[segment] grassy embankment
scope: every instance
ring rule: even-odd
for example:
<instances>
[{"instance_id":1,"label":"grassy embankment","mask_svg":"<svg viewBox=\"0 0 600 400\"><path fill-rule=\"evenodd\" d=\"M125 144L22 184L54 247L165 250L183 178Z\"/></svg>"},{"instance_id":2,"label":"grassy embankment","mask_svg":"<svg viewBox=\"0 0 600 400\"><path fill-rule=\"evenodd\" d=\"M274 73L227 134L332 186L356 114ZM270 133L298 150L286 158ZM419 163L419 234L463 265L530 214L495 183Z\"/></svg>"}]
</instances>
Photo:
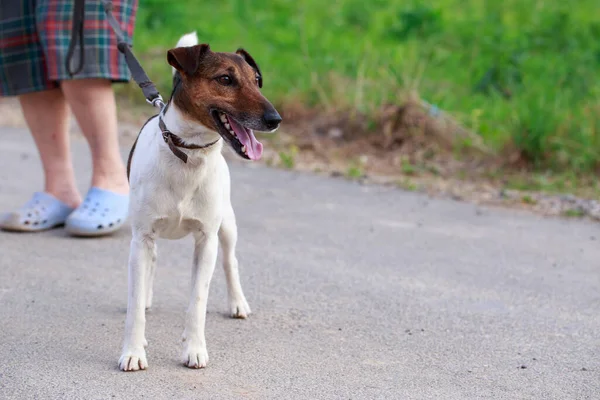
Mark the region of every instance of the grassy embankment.
<instances>
[{"instance_id":1,"label":"grassy embankment","mask_svg":"<svg viewBox=\"0 0 600 400\"><path fill-rule=\"evenodd\" d=\"M210 43L214 51L232 51L241 45L253 54L261 66L265 80L264 93L281 108L302 106L324 111L354 110L365 116L376 115L384 104L401 103L410 90L449 114L471 131L481 136L485 145L498 155L517 153L520 166L527 165L535 179L522 179L514 185L553 185L549 189L570 190L576 182L596 183L594 177L600 167L600 25L597 19L597 0L581 0L573 4L556 0L508 0L504 1L434 0L427 2L391 0L346 0L330 3L314 0L290 1L286 0L258 1L225 0L220 2L148 0L141 2L134 46L150 76L158 83L162 93L169 95L170 74L164 53L182 33L196 29L201 41ZM128 89L120 92L142 100L139 91ZM375 119L369 128L376 131L378 127Z\"/></svg>"}]
</instances>

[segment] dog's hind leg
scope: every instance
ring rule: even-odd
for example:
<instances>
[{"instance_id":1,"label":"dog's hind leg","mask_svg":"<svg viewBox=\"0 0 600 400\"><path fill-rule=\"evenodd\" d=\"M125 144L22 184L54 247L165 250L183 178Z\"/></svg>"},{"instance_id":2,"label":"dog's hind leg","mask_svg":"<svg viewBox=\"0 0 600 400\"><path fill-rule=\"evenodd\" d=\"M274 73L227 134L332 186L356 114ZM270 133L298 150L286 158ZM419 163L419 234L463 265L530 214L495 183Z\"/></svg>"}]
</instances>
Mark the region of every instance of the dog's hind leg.
<instances>
[{"instance_id":1,"label":"dog's hind leg","mask_svg":"<svg viewBox=\"0 0 600 400\"><path fill-rule=\"evenodd\" d=\"M145 305L146 301L147 269L148 265L152 262L152 258L155 247L155 238L145 235L134 234L131 242L128 273L128 301L124 343L123 344L122 354L119 360L119 366L122 371L134 371L146 369L148 365L144 347L146 343L145 334Z\"/></svg>"},{"instance_id":2,"label":"dog's hind leg","mask_svg":"<svg viewBox=\"0 0 600 400\"><path fill-rule=\"evenodd\" d=\"M219 237L223 253L223 265L226 277L230 315L234 318L247 318L251 311L243 292L240 280L238 266L238 261L235 253L237 240L237 228L235 216L232 208L230 206L223 219L219 232Z\"/></svg>"},{"instance_id":3,"label":"dog's hind leg","mask_svg":"<svg viewBox=\"0 0 600 400\"><path fill-rule=\"evenodd\" d=\"M205 367L208 361L208 355L206 347L205 332L205 326L207 302L210 284L215 267L218 251L218 238L216 228L214 232L198 233L196 237L192 275L192 289L191 298L185 322L185 329L183 335L184 347L184 351L182 355L182 362L187 366L191 368L201 368Z\"/></svg>"}]
</instances>

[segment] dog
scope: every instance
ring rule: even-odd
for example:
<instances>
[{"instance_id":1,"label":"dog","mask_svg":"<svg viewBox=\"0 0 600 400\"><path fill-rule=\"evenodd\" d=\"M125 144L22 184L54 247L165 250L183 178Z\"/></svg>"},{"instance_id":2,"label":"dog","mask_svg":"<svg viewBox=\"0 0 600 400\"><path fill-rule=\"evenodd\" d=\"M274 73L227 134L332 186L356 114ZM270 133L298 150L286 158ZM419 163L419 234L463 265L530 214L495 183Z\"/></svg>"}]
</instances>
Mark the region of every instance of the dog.
<instances>
[{"instance_id":1,"label":"dog","mask_svg":"<svg viewBox=\"0 0 600 400\"><path fill-rule=\"evenodd\" d=\"M183 344L182 363L190 368L204 368L209 360L205 337L205 320L209 287L216 263L219 243L222 249L228 296L229 310L232 317L246 319L251 312L240 283L236 253L237 231L236 219L230 200L230 172L222 153L224 142L245 160L259 160L264 148L252 131L273 132L279 128L282 119L276 109L261 93L263 78L258 65L247 51L239 49L234 53L213 52L208 44L199 44L196 32L182 35L174 49L167 50L167 60L173 71L173 87L170 99L161 112L148 120L139 133L129 155L127 172L130 183L130 216L132 235L128 265L128 297L124 341L119 363L120 371L134 371L147 369L145 329L145 311L151 307L157 251L156 239L178 240L191 234L195 240L192 269L191 294L182 338Z\"/></svg>"}]
</instances>

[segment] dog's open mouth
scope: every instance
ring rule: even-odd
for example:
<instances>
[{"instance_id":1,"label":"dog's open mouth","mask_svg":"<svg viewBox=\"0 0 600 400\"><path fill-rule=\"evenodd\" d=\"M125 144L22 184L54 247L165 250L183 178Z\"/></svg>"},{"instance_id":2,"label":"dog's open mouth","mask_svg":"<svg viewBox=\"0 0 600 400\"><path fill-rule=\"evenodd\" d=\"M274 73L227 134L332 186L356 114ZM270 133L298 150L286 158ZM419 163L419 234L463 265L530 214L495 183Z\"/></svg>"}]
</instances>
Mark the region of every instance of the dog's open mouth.
<instances>
[{"instance_id":1,"label":"dog's open mouth","mask_svg":"<svg viewBox=\"0 0 600 400\"><path fill-rule=\"evenodd\" d=\"M213 110L212 115L218 128L219 133L232 147L241 157L252 160L258 160L261 158L263 150L263 145L256 138L252 129L247 128L227 114L216 110Z\"/></svg>"}]
</instances>

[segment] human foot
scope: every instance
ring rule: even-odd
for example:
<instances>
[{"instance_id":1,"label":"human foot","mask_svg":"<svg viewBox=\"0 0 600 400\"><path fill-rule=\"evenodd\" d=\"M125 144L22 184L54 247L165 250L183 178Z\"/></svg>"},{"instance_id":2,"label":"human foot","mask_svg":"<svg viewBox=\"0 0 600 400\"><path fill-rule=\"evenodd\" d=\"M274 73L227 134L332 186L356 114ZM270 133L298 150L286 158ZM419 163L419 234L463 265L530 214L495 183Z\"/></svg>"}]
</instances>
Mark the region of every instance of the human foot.
<instances>
[{"instance_id":1,"label":"human foot","mask_svg":"<svg viewBox=\"0 0 600 400\"><path fill-rule=\"evenodd\" d=\"M34 232L48 230L64 224L68 216L72 213L73 208L50 194L45 192L36 192L27 203L17 210L7 213L0 218L0 228L9 231Z\"/></svg>"},{"instance_id":2,"label":"human foot","mask_svg":"<svg viewBox=\"0 0 600 400\"><path fill-rule=\"evenodd\" d=\"M106 190L96 187L92 187L88 192L83 202L68 218L65 225L66 231L75 236L100 236L112 233L120 229L125 223L128 216L129 196L125 194L121 194Z\"/></svg>"},{"instance_id":3,"label":"human foot","mask_svg":"<svg viewBox=\"0 0 600 400\"><path fill-rule=\"evenodd\" d=\"M94 174L91 185L93 187L118 194L123 195L127 195L129 192L129 183L126 174L126 170L124 169L117 172L109 174Z\"/></svg>"}]
</instances>

